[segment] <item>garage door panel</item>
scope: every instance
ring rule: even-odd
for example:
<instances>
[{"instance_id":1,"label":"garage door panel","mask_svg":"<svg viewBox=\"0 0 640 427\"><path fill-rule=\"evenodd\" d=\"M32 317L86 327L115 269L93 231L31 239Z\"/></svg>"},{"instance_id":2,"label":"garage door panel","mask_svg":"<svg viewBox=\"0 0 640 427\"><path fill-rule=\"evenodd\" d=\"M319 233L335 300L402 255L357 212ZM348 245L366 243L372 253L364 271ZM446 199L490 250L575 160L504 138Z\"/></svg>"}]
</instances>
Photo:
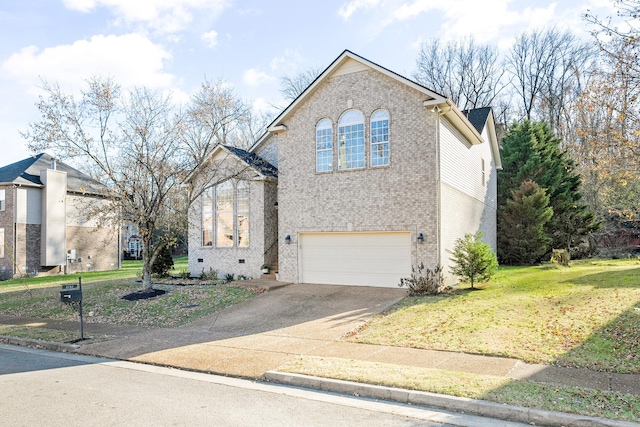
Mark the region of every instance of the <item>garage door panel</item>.
<instances>
[{"instance_id":1,"label":"garage door panel","mask_svg":"<svg viewBox=\"0 0 640 427\"><path fill-rule=\"evenodd\" d=\"M314 283L395 287L402 277L408 277L411 272L411 241L409 232L394 232L392 233L304 233L300 235L300 262L301 282L306 283Z\"/></svg>"}]
</instances>

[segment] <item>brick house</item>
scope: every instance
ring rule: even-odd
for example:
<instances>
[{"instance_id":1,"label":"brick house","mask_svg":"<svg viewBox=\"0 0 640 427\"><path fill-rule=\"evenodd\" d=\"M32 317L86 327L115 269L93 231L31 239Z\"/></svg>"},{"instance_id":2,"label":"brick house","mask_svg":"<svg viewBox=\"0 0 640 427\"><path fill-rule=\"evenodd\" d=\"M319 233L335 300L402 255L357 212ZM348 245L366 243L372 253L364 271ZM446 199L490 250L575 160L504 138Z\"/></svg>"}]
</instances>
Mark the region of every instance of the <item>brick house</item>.
<instances>
[{"instance_id":1,"label":"brick house","mask_svg":"<svg viewBox=\"0 0 640 427\"><path fill-rule=\"evenodd\" d=\"M448 274L449 252L456 239L467 233L482 231L484 241L496 250L496 170L501 167L492 111L489 107L463 112L443 96L349 51L344 51L316 80L271 123L266 134L246 152L225 150L248 165L260 160L278 169L268 177L256 170L249 180L232 180L214 188L199 202L192 205L189 247L189 263L191 275L207 269L258 277L262 263L278 268L279 280L291 282L397 287L401 277L410 276L412 266L423 262L428 268L443 265L447 282L456 280ZM248 215L248 224L243 224L243 213Z\"/></svg>"},{"instance_id":2,"label":"brick house","mask_svg":"<svg viewBox=\"0 0 640 427\"><path fill-rule=\"evenodd\" d=\"M103 187L99 182L45 153L0 168L0 281L24 274L52 274L115 269L119 268L119 253L118 228L97 220L93 213L107 202L101 195Z\"/></svg>"}]
</instances>

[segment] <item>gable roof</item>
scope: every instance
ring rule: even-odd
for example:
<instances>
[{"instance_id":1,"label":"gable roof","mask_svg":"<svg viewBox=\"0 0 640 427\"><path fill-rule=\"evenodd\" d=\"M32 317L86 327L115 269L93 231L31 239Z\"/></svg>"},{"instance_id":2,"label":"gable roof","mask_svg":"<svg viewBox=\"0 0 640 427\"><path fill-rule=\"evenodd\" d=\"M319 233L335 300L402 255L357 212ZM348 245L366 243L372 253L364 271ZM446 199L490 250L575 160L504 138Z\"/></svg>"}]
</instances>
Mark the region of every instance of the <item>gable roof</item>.
<instances>
[{"instance_id":1,"label":"gable roof","mask_svg":"<svg viewBox=\"0 0 640 427\"><path fill-rule=\"evenodd\" d=\"M462 112L476 129L480 133L482 133L488 119L488 117L491 112L491 107L484 107L475 109L463 110Z\"/></svg>"},{"instance_id":2,"label":"gable roof","mask_svg":"<svg viewBox=\"0 0 640 427\"><path fill-rule=\"evenodd\" d=\"M481 107L483 108L472 109L461 111L467 117L469 121L481 135L485 127L487 127L490 141L488 141L491 146L497 170L498 169L502 169L501 157L500 156L492 109L491 107Z\"/></svg>"},{"instance_id":3,"label":"gable roof","mask_svg":"<svg viewBox=\"0 0 640 427\"><path fill-rule=\"evenodd\" d=\"M277 168L262 158L253 153L244 150L239 148L230 146L222 145L221 147L236 156L246 164L251 167L263 176L276 178L278 172Z\"/></svg>"},{"instance_id":4,"label":"gable roof","mask_svg":"<svg viewBox=\"0 0 640 427\"><path fill-rule=\"evenodd\" d=\"M40 179L40 171L51 168L51 162L56 158L46 153L41 153L33 157L28 158L0 168L0 184L11 184L20 186L45 187ZM99 194L103 193L104 185L85 174L60 161L56 160L56 169L67 173L67 191L71 192Z\"/></svg>"},{"instance_id":5,"label":"gable roof","mask_svg":"<svg viewBox=\"0 0 640 427\"><path fill-rule=\"evenodd\" d=\"M443 95L431 90L416 82L387 69L348 50L346 50L337 58L268 126L267 131L276 132L286 130L285 120L300 104L316 90L320 83L333 74L341 71L342 67L353 70L366 69L373 69L426 95L422 106L432 108L448 119L458 131L468 139L471 144L479 144L483 141L481 135L462 112L456 107L454 103ZM261 138L249 151L256 149L266 138Z\"/></svg>"}]
</instances>

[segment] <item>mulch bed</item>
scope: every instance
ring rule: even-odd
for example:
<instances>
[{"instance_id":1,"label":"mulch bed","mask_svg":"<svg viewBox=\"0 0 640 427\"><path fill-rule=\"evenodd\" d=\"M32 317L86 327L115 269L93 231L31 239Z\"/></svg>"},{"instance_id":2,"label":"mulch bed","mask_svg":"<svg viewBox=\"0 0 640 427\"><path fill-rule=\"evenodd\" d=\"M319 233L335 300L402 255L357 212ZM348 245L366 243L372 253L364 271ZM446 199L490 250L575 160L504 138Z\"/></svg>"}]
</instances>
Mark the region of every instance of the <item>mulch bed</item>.
<instances>
[{"instance_id":1,"label":"mulch bed","mask_svg":"<svg viewBox=\"0 0 640 427\"><path fill-rule=\"evenodd\" d=\"M133 301L144 300L160 296L166 294L167 291L158 289L153 289L149 290L141 290L133 292L120 298L129 301Z\"/></svg>"}]
</instances>

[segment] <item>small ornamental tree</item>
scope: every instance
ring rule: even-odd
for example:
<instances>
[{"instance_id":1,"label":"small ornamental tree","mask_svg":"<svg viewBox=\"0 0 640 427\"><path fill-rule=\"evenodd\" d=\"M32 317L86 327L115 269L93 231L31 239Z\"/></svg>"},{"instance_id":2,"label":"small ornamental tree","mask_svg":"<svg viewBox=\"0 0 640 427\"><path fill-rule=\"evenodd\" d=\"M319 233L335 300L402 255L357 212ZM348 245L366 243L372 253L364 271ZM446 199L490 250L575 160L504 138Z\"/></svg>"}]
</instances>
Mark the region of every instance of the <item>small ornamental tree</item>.
<instances>
[{"instance_id":1,"label":"small ornamental tree","mask_svg":"<svg viewBox=\"0 0 640 427\"><path fill-rule=\"evenodd\" d=\"M468 233L462 238L457 239L453 251L447 251L452 255L451 260L455 264L450 267L450 272L460 277L465 281L470 281L471 287L474 290L474 284L478 281L487 281L494 275L498 267L497 257L488 244L481 241L482 233L478 231L475 235Z\"/></svg>"}]
</instances>

